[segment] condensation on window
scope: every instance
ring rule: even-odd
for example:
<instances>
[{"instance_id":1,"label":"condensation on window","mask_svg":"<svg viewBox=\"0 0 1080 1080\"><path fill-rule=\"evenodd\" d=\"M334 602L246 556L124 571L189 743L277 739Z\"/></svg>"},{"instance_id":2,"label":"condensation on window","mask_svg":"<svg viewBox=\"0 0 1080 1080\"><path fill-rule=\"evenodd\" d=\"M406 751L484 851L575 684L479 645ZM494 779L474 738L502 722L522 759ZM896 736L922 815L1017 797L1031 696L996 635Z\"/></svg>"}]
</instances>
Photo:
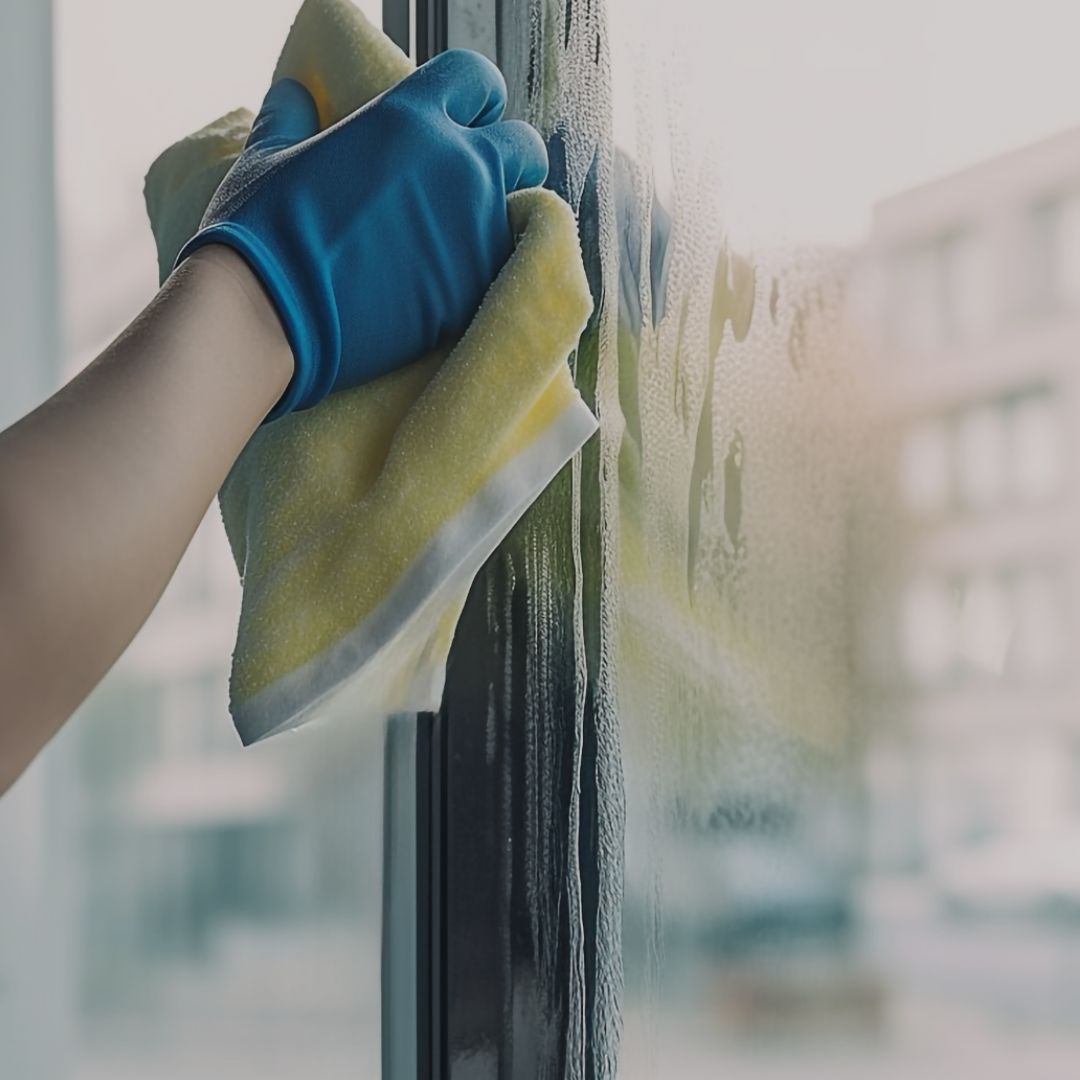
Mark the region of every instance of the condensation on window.
<instances>
[{"instance_id":1,"label":"condensation on window","mask_svg":"<svg viewBox=\"0 0 1080 1080\"><path fill-rule=\"evenodd\" d=\"M828 0L832 20L794 3L726 6L570 3L537 2L502 24L513 111L537 123L550 144L553 182L576 210L597 311L571 363L602 424L597 438L518 530L501 557L528 590L527 724L540 733L568 652L575 709L570 824L584 783L596 778L597 867L585 867L577 833L562 869L572 933L567 1075L826 1076L894 1077L916 1067L996 1059L1007 1076L1028 1049L1054 1060L1080 1061L1069 1008L1038 958L1065 946L1067 923L1049 912L1080 907L1080 888L1068 873L1050 869L1076 836L1080 755L1060 724L1078 698L1064 661L1075 648L1076 563L1069 551L1069 419L1077 390L1063 304L1032 308L1018 269L1031 257L1033 209L1074 182L1075 132L1014 150L1046 133L1037 89L999 124L968 127L950 144L926 118L928 108L959 116L950 81L965 75L994 95L983 61L939 52L965 40L962 22L917 4L939 36L919 34L916 16ZM1044 50L1038 35L1001 13L987 23L996 56L1017 55L1033 70ZM1070 217L1042 213L1047 278L1067 282ZM1011 948L1031 964L1022 990L1009 975ZM1029 1024L1030 1044L1009 1040L1008 1025ZM581 884L596 869L598 898ZM995 933L1009 919L1009 947Z\"/></svg>"},{"instance_id":2,"label":"condensation on window","mask_svg":"<svg viewBox=\"0 0 1080 1080\"><path fill-rule=\"evenodd\" d=\"M493 60L497 60L497 0L449 0L447 12L448 44L450 48L468 48L482 53Z\"/></svg>"},{"instance_id":3,"label":"condensation on window","mask_svg":"<svg viewBox=\"0 0 1080 1080\"><path fill-rule=\"evenodd\" d=\"M542 502L503 551L503 557L530 585L526 724L537 725L559 676L545 666L558 656L560 569L573 577L578 769L585 728L595 725L600 839L595 971L587 973L583 935L574 935L568 1060L585 1068L572 1049L588 1033L596 1075L615 1076L621 1028L635 1028L628 1053L642 1051L642 1019L655 1014L672 970L673 926L712 905L722 870L707 865L711 847L740 845L784 874L784 853L813 846L821 879L849 874L850 853L843 808L855 796L843 770L850 750L849 601L846 568L854 494L865 480L857 357L842 320L849 252L822 247L746 250L730 241L722 224L722 170L707 145L678 122L679 100L643 51L630 95L612 82L611 31L600 4L534 5L528 26L534 46L522 60L517 112L538 125L551 147L553 182L577 210L597 311L573 361L580 385L602 421L598 439L574 465L568 484ZM566 897L573 925L582 919L577 839L573 834ZM562 514L572 515L569 550L557 538Z\"/></svg>"}]
</instances>

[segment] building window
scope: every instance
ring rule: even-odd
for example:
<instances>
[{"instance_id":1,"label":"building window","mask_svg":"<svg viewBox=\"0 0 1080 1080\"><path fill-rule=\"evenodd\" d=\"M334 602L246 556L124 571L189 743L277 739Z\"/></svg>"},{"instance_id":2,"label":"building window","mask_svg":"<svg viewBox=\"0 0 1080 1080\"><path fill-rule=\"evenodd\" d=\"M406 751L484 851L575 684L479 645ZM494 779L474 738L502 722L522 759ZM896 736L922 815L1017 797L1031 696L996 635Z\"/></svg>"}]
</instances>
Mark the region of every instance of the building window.
<instances>
[{"instance_id":1,"label":"building window","mask_svg":"<svg viewBox=\"0 0 1080 1080\"><path fill-rule=\"evenodd\" d=\"M956 422L956 457L958 496L963 507L974 510L988 510L1000 502L1005 490L1004 471L1006 453L1003 409L995 402L966 410L958 416Z\"/></svg>"},{"instance_id":2,"label":"building window","mask_svg":"<svg viewBox=\"0 0 1080 1080\"><path fill-rule=\"evenodd\" d=\"M1033 502L1053 498L1061 490L1064 460L1058 403L1050 391L1041 389L1019 396L1010 405L1007 416L1008 475L1011 495L1019 501Z\"/></svg>"},{"instance_id":3,"label":"building window","mask_svg":"<svg viewBox=\"0 0 1080 1080\"><path fill-rule=\"evenodd\" d=\"M942 332L936 251L933 245L911 246L896 257L893 269L894 336L900 346L913 352L925 352L940 345Z\"/></svg>"},{"instance_id":4,"label":"building window","mask_svg":"<svg viewBox=\"0 0 1080 1080\"><path fill-rule=\"evenodd\" d=\"M939 578L927 576L911 584L904 599L902 640L906 665L910 675L917 684L933 684L945 678L953 667L957 653L957 607L954 592L947 581Z\"/></svg>"},{"instance_id":5,"label":"building window","mask_svg":"<svg viewBox=\"0 0 1080 1080\"><path fill-rule=\"evenodd\" d=\"M1013 616L1010 592L998 574L985 573L974 576L964 583L958 614L959 653L969 675L990 675L999 676L1003 673L1013 634Z\"/></svg>"},{"instance_id":6,"label":"building window","mask_svg":"<svg viewBox=\"0 0 1080 1080\"><path fill-rule=\"evenodd\" d=\"M900 480L905 507L920 516L931 516L946 511L951 497L951 443L948 423L943 418L929 418L920 422L907 433L901 449Z\"/></svg>"},{"instance_id":7,"label":"building window","mask_svg":"<svg viewBox=\"0 0 1080 1080\"><path fill-rule=\"evenodd\" d=\"M1030 309L1036 314L1080 307L1080 193L1073 192L1044 199L1032 208L1030 219Z\"/></svg>"},{"instance_id":8,"label":"building window","mask_svg":"<svg viewBox=\"0 0 1080 1080\"><path fill-rule=\"evenodd\" d=\"M953 506L967 511L984 512L1047 501L1059 495L1063 485L1065 457L1059 402L1050 387L1035 387L1004 397L973 404L947 415L920 419L907 432L900 447L898 468L901 497L906 510L919 518L939 515Z\"/></svg>"},{"instance_id":9,"label":"building window","mask_svg":"<svg viewBox=\"0 0 1080 1080\"><path fill-rule=\"evenodd\" d=\"M1016 621L1015 641L1009 658L1019 676L1036 680L1051 676L1058 670L1065 655L1067 621L1063 600L1064 590L1059 575L1045 569L1033 569L1017 576L1014 586Z\"/></svg>"},{"instance_id":10,"label":"building window","mask_svg":"<svg viewBox=\"0 0 1080 1080\"><path fill-rule=\"evenodd\" d=\"M905 595L900 619L907 675L916 686L933 687L953 677L967 679L990 676L1031 683L1051 679L1060 669L1067 652L1069 637L1069 615L1064 597L1067 592L1061 569L1043 565L1028 565L1017 568L999 567L954 576L928 573L911 582Z\"/></svg>"},{"instance_id":11,"label":"building window","mask_svg":"<svg viewBox=\"0 0 1080 1080\"><path fill-rule=\"evenodd\" d=\"M938 245L941 311L943 336L946 342L953 344L967 343L980 337L992 325L996 300L989 247L980 233L970 229L953 233L943 238Z\"/></svg>"},{"instance_id":12,"label":"building window","mask_svg":"<svg viewBox=\"0 0 1080 1080\"><path fill-rule=\"evenodd\" d=\"M899 253L894 260L893 287L896 338L902 346L916 352L970 342L986 331L993 319L995 295L992 283L990 252L982 235L974 229L966 228L951 231L911 246Z\"/></svg>"}]
</instances>

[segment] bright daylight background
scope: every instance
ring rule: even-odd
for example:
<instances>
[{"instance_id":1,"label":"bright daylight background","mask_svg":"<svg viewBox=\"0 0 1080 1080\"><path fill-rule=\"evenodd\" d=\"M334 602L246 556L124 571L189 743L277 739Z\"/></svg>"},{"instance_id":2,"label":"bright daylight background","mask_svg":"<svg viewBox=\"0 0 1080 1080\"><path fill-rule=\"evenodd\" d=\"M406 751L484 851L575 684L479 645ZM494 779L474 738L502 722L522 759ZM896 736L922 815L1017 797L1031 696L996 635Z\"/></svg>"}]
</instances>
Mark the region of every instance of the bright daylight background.
<instances>
[{"instance_id":1,"label":"bright daylight background","mask_svg":"<svg viewBox=\"0 0 1080 1080\"><path fill-rule=\"evenodd\" d=\"M72 1002L68 1074L82 1078L268 1077L377 1075L379 1067L379 983L383 732L367 729L318 732L242 753L226 712L226 679L240 591L214 508L151 622L58 746L75 790L67 806L75 851L72 947L67 956ZM258 106L297 5L293 0L245 3L60 0L55 6L55 113L66 375L88 363L156 291L155 251L142 202L142 180L148 165L165 146L238 105Z\"/></svg>"},{"instance_id":2,"label":"bright daylight background","mask_svg":"<svg viewBox=\"0 0 1080 1080\"><path fill-rule=\"evenodd\" d=\"M1080 548L1076 431L1080 398L1080 74L1070 54L1080 15L1073 3L881 2L642 3L614 4L616 132L651 168L675 220L668 288L685 288L695 225L706 223L691 148L714 142L720 220L733 249L757 268L754 328L742 347L727 330L714 371L711 500L722 504L719 593L729 598L717 661L730 665L708 706L677 678L656 694L657 715L637 720L634 696L621 703L628 798L623 1075L764 1078L1073 1075L1080 1066L1080 744L1077 740ZM642 395L642 415L678 430L677 410ZM663 607L644 620L656 650L663 647ZM672 651L668 667L691 672L695 658ZM674 515L686 485L671 474ZM650 346L672 362L662 330ZM652 68L660 74L651 94L641 92Z\"/></svg>"},{"instance_id":3,"label":"bright daylight background","mask_svg":"<svg viewBox=\"0 0 1080 1080\"><path fill-rule=\"evenodd\" d=\"M725 222L736 248L841 244L855 252L871 283L873 331L896 381L895 408L880 419L896 439L895 467L881 477L911 543L896 603L871 613L886 647L857 678L864 722L851 753L856 823L823 824L781 874L767 840L671 837L668 975L662 994L628 999L627 1075L759 1077L906 1077L948 1062L958 1075L1063 1077L1080 1069L1080 687L1074 681L1079 570L1075 450L1080 342L1080 10L1070 0L980 3L975 0L686 0L628 5L612 0L619 28L660 55L679 47L686 127L717 139ZM123 661L47 756L55 805L41 831L9 830L28 865L47 844L67 853L62 926L38 919L30 938L60 937L59 983L28 1008L69 1076L83 1080L374 1076L378 1065L382 732L333 729L240 752L226 714L225 677L239 593L215 512L211 513L160 608ZM169 143L240 103L257 107L298 0L55 0L55 121L65 376L87 363L154 294L157 268L140 192L147 165ZM834 827L857 836L859 856L830 877L814 843ZM633 80L634 50L616 51L616 87ZM938 184L940 178L1001 154L1010 156ZM32 967L35 945L27 939L14 952ZM619 118L630 143L633 115Z\"/></svg>"}]
</instances>

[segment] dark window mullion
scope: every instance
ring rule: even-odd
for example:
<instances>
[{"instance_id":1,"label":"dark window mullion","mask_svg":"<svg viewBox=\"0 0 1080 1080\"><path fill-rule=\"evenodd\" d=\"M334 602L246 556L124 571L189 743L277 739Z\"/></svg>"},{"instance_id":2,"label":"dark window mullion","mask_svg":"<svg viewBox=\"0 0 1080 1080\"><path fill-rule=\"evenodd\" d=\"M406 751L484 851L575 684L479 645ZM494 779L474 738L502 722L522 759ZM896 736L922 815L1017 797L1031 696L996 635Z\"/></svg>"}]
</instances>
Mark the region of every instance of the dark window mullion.
<instances>
[{"instance_id":1,"label":"dark window mullion","mask_svg":"<svg viewBox=\"0 0 1080 1080\"><path fill-rule=\"evenodd\" d=\"M382 0L382 29L406 54L411 52L411 28L410 11L413 0Z\"/></svg>"},{"instance_id":2,"label":"dark window mullion","mask_svg":"<svg viewBox=\"0 0 1080 1080\"><path fill-rule=\"evenodd\" d=\"M382 0L382 23L384 32L404 51L411 54L418 65L448 48L449 19L448 0ZM413 48L412 33L415 24L415 49Z\"/></svg>"},{"instance_id":3,"label":"dark window mullion","mask_svg":"<svg viewBox=\"0 0 1080 1080\"><path fill-rule=\"evenodd\" d=\"M417 1080L440 1080L445 1075L443 1034L445 1010L443 947L445 927L444 878L445 827L444 812L445 744L442 735L442 716L423 713L416 718L416 820L417 954L416 982L417 1002Z\"/></svg>"},{"instance_id":4,"label":"dark window mullion","mask_svg":"<svg viewBox=\"0 0 1080 1080\"><path fill-rule=\"evenodd\" d=\"M416 61L418 66L448 48L448 0L415 0L416 8Z\"/></svg>"}]
</instances>

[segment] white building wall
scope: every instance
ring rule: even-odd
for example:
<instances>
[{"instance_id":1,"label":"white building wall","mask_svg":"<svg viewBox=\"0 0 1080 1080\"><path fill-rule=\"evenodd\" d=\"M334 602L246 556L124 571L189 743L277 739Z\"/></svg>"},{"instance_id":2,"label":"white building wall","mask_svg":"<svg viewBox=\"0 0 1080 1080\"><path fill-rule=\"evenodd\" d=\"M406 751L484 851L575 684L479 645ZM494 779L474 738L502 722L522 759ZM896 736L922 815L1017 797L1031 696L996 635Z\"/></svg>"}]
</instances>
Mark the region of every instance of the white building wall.
<instances>
[{"instance_id":1,"label":"white building wall","mask_svg":"<svg viewBox=\"0 0 1080 1080\"><path fill-rule=\"evenodd\" d=\"M996 863L1005 867L1027 837L1044 845L1080 829L1080 592L1080 300L1072 267L1080 255L1080 211L1080 131L1072 131L890 199L878 208L868 256L880 303L878 365L884 425L896 434L896 499L903 524L903 569L897 586L897 648L908 664L906 685L878 691L877 753L907 758L890 771L905 776L921 835L921 858L946 885L968 872L956 870L981 843L1002 845ZM1034 392L1053 407L1029 412L1026 438L1051 440L1060 476L1040 487L1037 462L1017 481L1015 404ZM905 446L923 499L903 492ZM1041 641L1026 639L1033 610L1044 625ZM919 581L940 583L940 604L929 591L914 588ZM903 626L906 606L917 614L914 634ZM941 467L948 472L942 485L933 474ZM1036 580L1045 570L1050 587Z\"/></svg>"}]
</instances>

